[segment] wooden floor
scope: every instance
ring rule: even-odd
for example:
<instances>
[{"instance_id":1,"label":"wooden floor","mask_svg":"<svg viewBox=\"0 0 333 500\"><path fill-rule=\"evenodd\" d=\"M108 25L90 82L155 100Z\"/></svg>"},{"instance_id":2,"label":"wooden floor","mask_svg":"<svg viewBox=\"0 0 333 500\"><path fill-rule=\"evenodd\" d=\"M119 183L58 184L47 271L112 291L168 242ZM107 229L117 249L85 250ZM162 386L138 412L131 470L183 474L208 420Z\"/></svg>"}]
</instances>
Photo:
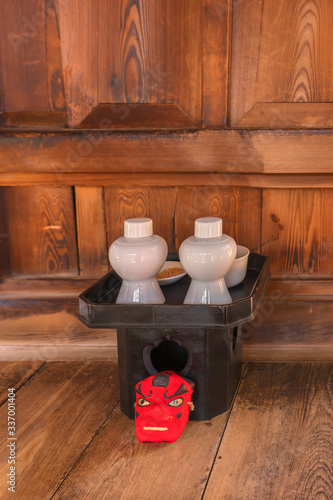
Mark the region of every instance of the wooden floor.
<instances>
[{"instance_id":1,"label":"wooden floor","mask_svg":"<svg viewBox=\"0 0 333 500\"><path fill-rule=\"evenodd\" d=\"M300 364L250 363L246 365L231 410L227 413L205 422L189 422L179 442L162 445L141 445L136 440L134 422L120 412L116 363L104 362L1 362L0 368L1 405L0 412L1 451L0 473L0 498L15 498L22 500L64 499L185 500L248 499L252 500L333 499L333 364ZM15 495L7 491L8 456L7 405L7 388L16 386L17 487Z\"/></svg>"}]
</instances>

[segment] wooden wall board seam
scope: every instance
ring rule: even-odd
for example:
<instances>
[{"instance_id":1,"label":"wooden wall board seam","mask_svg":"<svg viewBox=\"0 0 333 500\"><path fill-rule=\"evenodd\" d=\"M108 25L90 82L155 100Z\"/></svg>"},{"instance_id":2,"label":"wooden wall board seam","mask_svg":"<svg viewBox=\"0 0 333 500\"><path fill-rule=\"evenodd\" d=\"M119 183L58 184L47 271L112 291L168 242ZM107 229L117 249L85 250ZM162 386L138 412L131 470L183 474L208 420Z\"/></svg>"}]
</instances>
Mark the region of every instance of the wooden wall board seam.
<instances>
[{"instance_id":1,"label":"wooden wall board seam","mask_svg":"<svg viewBox=\"0 0 333 500\"><path fill-rule=\"evenodd\" d=\"M177 186L222 186L226 182L231 186L240 186L252 188L272 188L277 189L300 188L308 189L323 188L333 188L333 173L291 174L274 174L270 173L254 174L238 174L220 171L208 171L204 173L156 173L151 174L145 173L94 173L90 172L84 173L63 173L59 174L43 172L39 173L24 173L20 172L6 173L0 173L0 186L6 187L25 186L53 186L98 187L111 187L120 189L125 185L132 188L146 186L151 188Z\"/></svg>"},{"instance_id":2,"label":"wooden wall board seam","mask_svg":"<svg viewBox=\"0 0 333 500\"><path fill-rule=\"evenodd\" d=\"M78 236L79 238L78 229L77 213L76 194L76 188L75 186L71 186L72 195L73 201L74 223L74 227L76 239L76 254L78 270L78 275L81 275L80 262L80 256L79 245Z\"/></svg>"},{"instance_id":3,"label":"wooden wall board seam","mask_svg":"<svg viewBox=\"0 0 333 500\"><path fill-rule=\"evenodd\" d=\"M228 24L228 37L229 41L228 58L228 68L227 75L228 73L227 85L228 83L227 90L227 103L226 126L227 128L231 128L231 79L232 57L233 30L232 28L233 24L233 11L232 0L227 0L229 7L229 14L230 18Z\"/></svg>"}]
</instances>

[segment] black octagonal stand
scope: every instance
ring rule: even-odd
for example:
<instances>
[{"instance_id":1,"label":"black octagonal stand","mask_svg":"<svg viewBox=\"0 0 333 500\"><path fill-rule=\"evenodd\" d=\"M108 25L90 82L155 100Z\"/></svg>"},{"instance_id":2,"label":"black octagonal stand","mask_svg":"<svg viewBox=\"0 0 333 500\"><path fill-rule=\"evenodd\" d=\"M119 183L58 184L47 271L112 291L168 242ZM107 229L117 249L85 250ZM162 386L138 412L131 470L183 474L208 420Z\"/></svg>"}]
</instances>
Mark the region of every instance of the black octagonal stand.
<instances>
[{"instance_id":1,"label":"black octagonal stand","mask_svg":"<svg viewBox=\"0 0 333 500\"><path fill-rule=\"evenodd\" d=\"M193 397L195 409L190 415L191 420L206 420L226 411L229 407L241 373L242 349L241 329L243 324L254 318L262 298L269 279L269 259L257 254L250 254L246 277L241 284L230 289L233 302L227 305L184 305L183 302L191 279L187 275L180 281L162 288L166 299L163 305L133 304L115 304L122 281L115 272L108 273L79 297L80 313L79 318L86 326L94 328L117 328L121 410L130 418L134 418L135 386L137 382L160 371L172 370L194 381L196 385ZM178 254L169 254L168 260L178 260Z\"/></svg>"}]
</instances>

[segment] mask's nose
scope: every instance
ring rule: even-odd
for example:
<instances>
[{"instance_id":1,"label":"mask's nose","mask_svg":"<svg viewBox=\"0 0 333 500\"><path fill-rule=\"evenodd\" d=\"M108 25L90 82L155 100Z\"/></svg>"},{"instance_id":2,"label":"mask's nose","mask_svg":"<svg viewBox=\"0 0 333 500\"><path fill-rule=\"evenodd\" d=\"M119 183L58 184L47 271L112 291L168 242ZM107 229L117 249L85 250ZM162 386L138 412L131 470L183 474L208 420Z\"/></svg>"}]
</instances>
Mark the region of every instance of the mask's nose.
<instances>
[{"instance_id":1,"label":"mask's nose","mask_svg":"<svg viewBox=\"0 0 333 500\"><path fill-rule=\"evenodd\" d=\"M145 413L146 418L149 418L157 422L164 422L168 419L169 415L168 412L159 406L156 406L148 408L147 409Z\"/></svg>"}]
</instances>

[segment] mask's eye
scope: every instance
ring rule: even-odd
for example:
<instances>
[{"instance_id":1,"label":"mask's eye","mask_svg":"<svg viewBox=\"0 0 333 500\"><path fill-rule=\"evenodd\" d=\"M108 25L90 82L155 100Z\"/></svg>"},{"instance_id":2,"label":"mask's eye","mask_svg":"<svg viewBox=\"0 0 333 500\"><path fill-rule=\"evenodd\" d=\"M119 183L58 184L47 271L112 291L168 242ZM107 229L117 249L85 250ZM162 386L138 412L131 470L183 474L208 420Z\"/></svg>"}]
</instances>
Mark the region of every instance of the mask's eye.
<instances>
[{"instance_id":1,"label":"mask's eye","mask_svg":"<svg viewBox=\"0 0 333 500\"><path fill-rule=\"evenodd\" d=\"M147 406L150 405L150 402L142 398L139 398L137 402L137 405L141 407Z\"/></svg>"},{"instance_id":2,"label":"mask's eye","mask_svg":"<svg viewBox=\"0 0 333 500\"><path fill-rule=\"evenodd\" d=\"M178 398L176 399L175 399L169 402L168 405L172 407L178 407L182 405L183 403L183 398Z\"/></svg>"}]
</instances>

